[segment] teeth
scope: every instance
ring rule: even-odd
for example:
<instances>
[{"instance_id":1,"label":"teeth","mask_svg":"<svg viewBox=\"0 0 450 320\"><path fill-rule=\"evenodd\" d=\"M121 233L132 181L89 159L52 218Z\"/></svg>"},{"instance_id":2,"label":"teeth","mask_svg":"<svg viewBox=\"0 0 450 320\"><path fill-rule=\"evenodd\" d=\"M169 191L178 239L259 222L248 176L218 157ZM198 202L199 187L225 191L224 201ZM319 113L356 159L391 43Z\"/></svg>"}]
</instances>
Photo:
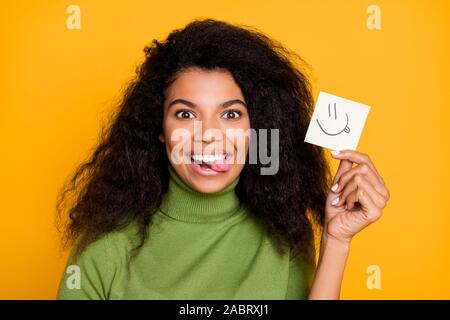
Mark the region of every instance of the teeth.
<instances>
[{"instance_id":1,"label":"teeth","mask_svg":"<svg viewBox=\"0 0 450 320\"><path fill-rule=\"evenodd\" d=\"M192 155L191 158L194 162L202 162L211 163L220 160L226 159L226 155L225 154L213 155L204 155L198 154L200 155Z\"/></svg>"}]
</instances>

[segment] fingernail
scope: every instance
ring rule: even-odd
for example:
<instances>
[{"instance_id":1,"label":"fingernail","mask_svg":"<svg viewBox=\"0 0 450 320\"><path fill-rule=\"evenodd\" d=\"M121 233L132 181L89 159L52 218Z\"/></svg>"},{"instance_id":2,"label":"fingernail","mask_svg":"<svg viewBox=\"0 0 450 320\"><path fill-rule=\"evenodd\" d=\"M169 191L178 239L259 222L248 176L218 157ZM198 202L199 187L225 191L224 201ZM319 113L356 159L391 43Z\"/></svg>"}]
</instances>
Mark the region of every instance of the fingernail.
<instances>
[{"instance_id":1,"label":"fingernail","mask_svg":"<svg viewBox=\"0 0 450 320\"><path fill-rule=\"evenodd\" d=\"M336 191L338 187L338 183L336 183L332 186L331 190L334 192L336 192Z\"/></svg>"},{"instance_id":2,"label":"fingernail","mask_svg":"<svg viewBox=\"0 0 450 320\"><path fill-rule=\"evenodd\" d=\"M341 152L337 150L334 150L330 152L332 153L330 154L335 155L337 155Z\"/></svg>"},{"instance_id":3,"label":"fingernail","mask_svg":"<svg viewBox=\"0 0 450 320\"><path fill-rule=\"evenodd\" d=\"M338 203L339 199L339 197L335 198L331 203L332 205L336 205Z\"/></svg>"}]
</instances>

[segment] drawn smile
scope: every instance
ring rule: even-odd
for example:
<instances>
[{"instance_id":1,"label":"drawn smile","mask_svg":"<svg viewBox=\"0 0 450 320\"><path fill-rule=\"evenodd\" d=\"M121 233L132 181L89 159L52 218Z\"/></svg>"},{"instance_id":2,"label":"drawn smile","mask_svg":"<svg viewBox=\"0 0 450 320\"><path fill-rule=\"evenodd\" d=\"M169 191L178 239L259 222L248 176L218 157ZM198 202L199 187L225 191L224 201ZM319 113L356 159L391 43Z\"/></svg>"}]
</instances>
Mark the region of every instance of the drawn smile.
<instances>
[{"instance_id":1,"label":"drawn smile","mask_svg":"<svg viewBox=\"0 0 450 320\"><path fill-rule=\"evenodd\" d=\"M326 134L332 136L336 136L342 133L343 132L350 133L350 129L348 125L349 123L349 118L347 113L345 113L346 119L346 123L342 130L338 131L340 132L333 133L326 131L320 123L318 119L316 119L317 123L322 131ZM336 103L334 103L334 116L335 120L337 120ZM331 117L330 104L328 104L328 107L329 117Z\"/></svg>"}]
</instances>

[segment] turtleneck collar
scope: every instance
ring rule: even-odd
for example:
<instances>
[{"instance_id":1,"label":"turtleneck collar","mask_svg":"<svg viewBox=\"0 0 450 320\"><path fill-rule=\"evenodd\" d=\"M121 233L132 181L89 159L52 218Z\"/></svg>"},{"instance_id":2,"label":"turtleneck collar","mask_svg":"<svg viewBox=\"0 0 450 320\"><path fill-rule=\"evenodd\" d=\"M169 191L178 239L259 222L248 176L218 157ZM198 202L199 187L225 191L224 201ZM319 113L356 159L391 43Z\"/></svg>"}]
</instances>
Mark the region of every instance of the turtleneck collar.
<instances>
[{"instance_id":1,"label":"turtleneck collar","mask_svg":"<svg viewBox=\"0 0 450 320\"><path fill-rule=\"evenodd\" d=\"M193 223L204 223L219 222L225 220L230 217L235 215L239 210L240 206L240 201L235 192L235 188L239 181L240 175L221 191L214 193L202 193L194 189L188 185L180 178L171 164L168 165L169 175L169 183L167 192L164 194L160 208L160 211L167 216L177 220Z\"/></svg>"}]
</instances>

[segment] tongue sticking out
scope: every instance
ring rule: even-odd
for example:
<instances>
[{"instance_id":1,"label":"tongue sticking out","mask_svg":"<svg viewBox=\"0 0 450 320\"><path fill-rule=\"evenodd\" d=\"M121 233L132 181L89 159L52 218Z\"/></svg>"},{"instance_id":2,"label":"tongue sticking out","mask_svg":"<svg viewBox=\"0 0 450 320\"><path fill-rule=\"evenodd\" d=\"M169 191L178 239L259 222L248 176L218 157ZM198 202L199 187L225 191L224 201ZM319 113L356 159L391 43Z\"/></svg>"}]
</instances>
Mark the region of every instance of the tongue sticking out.
<instances>
[{"instance_id":1,"label":"tongue sticking out","mask_svg":"<svg viewBox=\"0 0 450 320\"><path fill-rule=\"evenodd\" d=\"M203 163L203 164L215 171L220 172L224 172L229 170L230 166L230 164L225 162L224 158L223 160L218 160L213 163L207 163L209 164Z\"/></svg>"}]
</instances>

